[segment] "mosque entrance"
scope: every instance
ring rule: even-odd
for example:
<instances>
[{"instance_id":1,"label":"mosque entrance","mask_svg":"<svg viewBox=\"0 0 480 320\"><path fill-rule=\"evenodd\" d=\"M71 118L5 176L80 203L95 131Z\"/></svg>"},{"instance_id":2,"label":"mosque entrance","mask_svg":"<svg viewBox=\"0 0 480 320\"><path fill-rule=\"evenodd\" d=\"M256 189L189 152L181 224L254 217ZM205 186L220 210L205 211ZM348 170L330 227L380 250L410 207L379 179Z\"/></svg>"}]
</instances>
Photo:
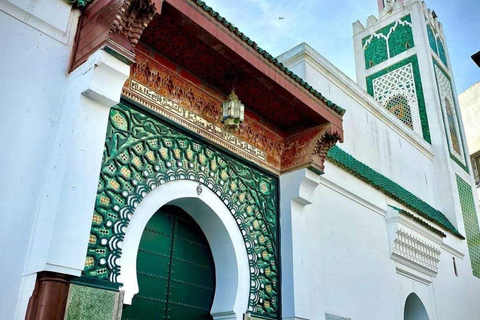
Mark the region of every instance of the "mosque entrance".
<instances>
[{"instance_id":1,"label":"mosque entrance","mask_svg":"<svg viewBox=\"0 0 480 320\"><path fill-rule=\"evenodd\" d=\"M161 319L182 320L211 320L210 311L213 302L215 290L215 268L212 253L206 238L200 227L187 213L177 206L165 205L156 212L149 221L143 232L138 251L137 260L137 275L139 291L134 297L130 306L125 305L122 316L122 320L157 320Z\"/></svg>"}]
</instances>

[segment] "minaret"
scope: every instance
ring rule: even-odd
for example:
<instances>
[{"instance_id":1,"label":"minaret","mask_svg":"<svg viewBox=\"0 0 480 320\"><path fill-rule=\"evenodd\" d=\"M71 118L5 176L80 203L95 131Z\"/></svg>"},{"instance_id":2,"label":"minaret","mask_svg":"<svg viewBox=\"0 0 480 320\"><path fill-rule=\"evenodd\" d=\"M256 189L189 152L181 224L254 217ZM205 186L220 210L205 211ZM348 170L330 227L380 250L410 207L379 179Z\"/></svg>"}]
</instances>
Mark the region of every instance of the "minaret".
<instances>
[{"instance_id":1,"label":"minaret","mask_svg":"<svg viewBox=\"0 0 480 320\"><path fill-rule=\"evenodd\" d=\"M403 6L404 2L404 0L377 0L379 11L379 12L383 11L387 6L387 10L392 9L395 3L398 3L398 5Z\"/></svg>"},{"instance_id":2,"label":"minaret","mask_svg":"<svg viewBox=\"0 0 480 320\"><path fill-rule=\"evenodd\" d=\"M398 119L398 127L409 136L418 150L431 158L434 166L435 180L428 184L437 192L437 203L431 204L444 212L452 223L461 229L465 223L467 238L474 233L480 235L478 224L468 224L472 219L466 215L466 206L472 198L473 182L463 128L459 111L459 105L443 28L435 12L428 9L422 0L378 0L379 17L369 16L365 27L358 21L353 24L353 35L356 65L357 83L379 102L381 106ZM477 208L469 207L469 215L476 215ZM480 270L480 249L478 256Z\"/></svg>"}]
</instances>

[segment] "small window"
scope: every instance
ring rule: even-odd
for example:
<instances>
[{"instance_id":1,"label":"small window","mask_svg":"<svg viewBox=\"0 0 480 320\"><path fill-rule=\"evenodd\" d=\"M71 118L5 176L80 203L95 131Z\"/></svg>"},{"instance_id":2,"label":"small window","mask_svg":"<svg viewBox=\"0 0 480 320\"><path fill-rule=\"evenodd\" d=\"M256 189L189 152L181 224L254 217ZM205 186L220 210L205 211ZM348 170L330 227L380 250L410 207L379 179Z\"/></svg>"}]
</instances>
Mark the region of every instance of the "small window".
<instances>
[{"instance_id":1,"label":"small window","mask_svg":"<svg viewBox=\"0 0 480 320\"><path fill-rule=\"evenodd\" d=\"M452 257L453 261L453 265L454 271L455 276L459 277L458 276L458 273L456 263L455 257Z\"/></svg>"}]
</instances>

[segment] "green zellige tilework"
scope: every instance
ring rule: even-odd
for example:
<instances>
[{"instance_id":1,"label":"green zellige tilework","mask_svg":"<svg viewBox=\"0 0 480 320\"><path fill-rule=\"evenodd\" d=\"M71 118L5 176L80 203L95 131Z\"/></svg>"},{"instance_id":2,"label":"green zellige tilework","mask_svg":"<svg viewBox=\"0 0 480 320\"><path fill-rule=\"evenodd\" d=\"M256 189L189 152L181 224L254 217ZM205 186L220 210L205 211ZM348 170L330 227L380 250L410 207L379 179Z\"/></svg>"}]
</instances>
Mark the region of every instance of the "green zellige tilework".
<instances>
[{"instance_id":1,"label":"green zellige tilework","mask_svg":"<svg viewBox=\"0 0 480 320\"><path fill-rule=\"evenodd\" d=\"M65 320L112 320L117 318L116 316L119 312L118 308L122 306L118 306L119 294L118 292L110 291L81 285L71 284L66 310Z\"/></svg>"},{"instance_id":2,"label":"green zellige tilework","mask_svg":"<svg viewBox=\"0 0 480 320\"><path fill-rule=\"evenodd\" d=\"M423 90L420 73L419 65L418 60L416 55L413 55L389 67L382 70L371 75L366 78L367 86L367 91L372 97L377 98L374 94L374 88L373 84L374 80L385 75L405 66L411 64L412 66L414 82L415 82L415 90L417 98L418 106L418 111L420 119L422 130L424 140L431 143L431 139L430 134Z\"/></svg>"},{"instance_id":3,"label":"green zellige tilework","mask_svg":"<svg viewBox=\"0 0 480 320\"><path fill-rule=\"evenodd\" d=\"M448 67L446 58L446 54L443 43L439 38L437 38L438 54L440 58L440 59L446 67Z\"/></svg>"},{"instance_id":4,"label":"green zellige tilework","mask_svg":"<svg viewBox=\"0 0 480 320\"><path fill-rule=\"evenodd\" d=\"M195 181L205 189L209 189L216 194L231 214L243 236L250 266L250 292L247 312L265 319L279 319L279 258L277 201L278 179L252 167L167 123L146 112L137 109L129 105L122 103L112 107L106 134L104 153L99 179L97 194L84 272L84 276L91 281L99 281L105 283L118 284L121 271L122 242L131 218L135 213L135 208L151 191L172 181L184 180Z\"/></svg>"},{"instance_id":5,"label":"green zellige tilework","mask_svg":"<svg viewBox=\"0 0 480 320\"><path fill-rule=\"evenodd\" d=\"M472 187L457 175L456 177L459 196L465 229L471 262L474 277L475 276L480 278L480 232L477 215L475 208L475 204L472 192Z\"/></svg>"},{"instance_id":6,"label":"green zellige tilework","mask_svg":"<svg viewBox=\"0 0 480 320\"><path fill-rule=\"evenodd\" d=\"M413 33L411 26L411 16L408 15L376 31L370 35L362 39L362 43L364 50L366 70L397 55L415 46L414 45Z\"/></svg>"},{"instance_id":7,"label":"green zellige tilework","mask_svg":"<svg viewBox=\"0 0 480 320\"><path fill-rule=\"evenodd\" d=\"M427 26L427 30L429 42L431 48L434 52L438 54L438 51L436 42L436 38L430 25L428 23Z\"/></svg>"},{"instance_id":8,"label":"green zellige tilework","mask_svg":"<svg viewBox=\"0 0 480 320\"><path fill-rule=\"evenodd\" d=\"M429 44L431 48L440 59L446 68L447 67L448 67L444 45L442 41L438 35L436 36L430 24L427 24L427 32L428 34Z\"/></svg>"},{"instance_id":9,"label":"green zellige tilework","mask_svg":"<svg viewBox=\"0 0 480 320\"><path fill-rule=\"evenodd\" d=\"M459 110L457 106L451 79L446 70L438 63L436 59L433 59L433 62L436 79L439 98L442 108L442 116L444 121L447 143L449 148L451 159L467 172L469 171L466 165L466 152L461 132L459 117Z\"/></svg>"},{"instance_id":10,"label":"green zellige tilework","mask_svg":"<svg viewBox=\"0 0 480 320\"><path fill-rule=\"evenodd\" d=\"M352 156L341 149L336 145L328 152L327 159L332 162L378 190L393 199L404 205L424 218L433 222L442 227L456 236L463 239L463 237L445 216L442 212L434 208L398 184L359 161Z\"/></svg>"}]
</instances>

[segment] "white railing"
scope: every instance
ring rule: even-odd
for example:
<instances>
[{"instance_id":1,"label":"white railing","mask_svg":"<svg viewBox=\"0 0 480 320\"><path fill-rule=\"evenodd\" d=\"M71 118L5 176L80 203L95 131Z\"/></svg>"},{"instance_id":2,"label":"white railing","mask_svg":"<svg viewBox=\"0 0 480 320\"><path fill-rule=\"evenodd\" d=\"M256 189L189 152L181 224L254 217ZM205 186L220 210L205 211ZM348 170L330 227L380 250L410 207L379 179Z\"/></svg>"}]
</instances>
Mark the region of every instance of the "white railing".
<instances>
[{"instance_id":1,"label":"white railing","mask_svg":"<svg viewBox=\"0 0 480 320\"><path fill-rule=\"evenodd\" d=\"M394 244L393 253L422 266L436 272L438 271L438 266L440 251L435 247L410 234L403 230L399 229L396 234L396 239L394 240Z\"/></svg>"}]
</instances>

